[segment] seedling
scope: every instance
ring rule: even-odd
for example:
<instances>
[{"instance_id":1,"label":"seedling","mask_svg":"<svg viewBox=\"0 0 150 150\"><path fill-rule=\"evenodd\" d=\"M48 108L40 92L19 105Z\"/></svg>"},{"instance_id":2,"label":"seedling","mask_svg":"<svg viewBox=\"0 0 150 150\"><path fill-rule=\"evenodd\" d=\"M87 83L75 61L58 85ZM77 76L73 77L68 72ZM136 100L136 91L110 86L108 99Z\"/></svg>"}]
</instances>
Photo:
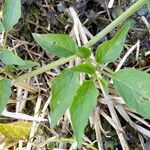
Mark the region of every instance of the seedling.
<instances>
[{"instance_id":1,"label":"seedling","mask_svg":"<svg viewBox=\"0 0 150 150\"><path fill-rule=\"evenodd\" d=\"M0 114L4 109L6 104L11 94L11 86L22 81L39 74L47 71L65 63L77 57L81 57L82 63L69 69L64 69L59 76L53 78L51 92L52 96L50 104L51 127L53 128L57 124L58 120L62 117L66 110L69 109L71 117L71 122L75 137L80 147L84 133L84 131L89 117L96 106L98 97L100 92L96 87L98 84L104 96L109 96L109 87L110 81L113 81L113 86L129 107L135 110L145 118L150 119L150 114L149 110L150 106L150 74L133 69L123 69L117 72L113 72L110 68L107 67L109 63L114 62L120 55L123 50L127 34L130 29L134 24L134 20L125 20L141 7L147 3L149 7L149 0L139 0L135 3L131 7L99 33L86 44L80 47L67 35L61 34L40 34L34 33L32 34L35 40L47 53L55 55L60 59L55 62L51 63L29 73L24 74L16 78L11 80L11 76L7 75L0 80ZM21 5L20 0L5 0L3 11L3 19L0 25L0 30L6 30L6 35L5 39L7 40L7 34L17 22L21 15ZM28 66L29 67L36 65L36 63L23 60L10 51L9 49L3 48L0 53L0 60L6 65L14 65L18 67ZM91 57L92 53L90 50L95 43L103 37L122 22L122 26L112 39L101 44L97 48L95 58ZM85 79L81 85L80 80L80 73L85 73L89 79ZM1 71L5 73L5 70L2 66ZM4 43L4 47L6 47L5 42ZM14 16L11 19L10 16Z\"/></svg>"}]
</instances>

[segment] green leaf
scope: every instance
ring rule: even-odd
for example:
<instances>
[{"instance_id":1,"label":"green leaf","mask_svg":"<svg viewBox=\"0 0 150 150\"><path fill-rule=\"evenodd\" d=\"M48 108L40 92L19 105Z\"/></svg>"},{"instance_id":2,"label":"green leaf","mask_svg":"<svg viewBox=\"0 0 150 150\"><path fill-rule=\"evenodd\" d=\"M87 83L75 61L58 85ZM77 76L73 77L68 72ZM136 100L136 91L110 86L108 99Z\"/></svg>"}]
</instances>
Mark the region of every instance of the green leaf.
<instances>
[{"instance_id":1,"label":"green leaf","mask_svg":"<svg viewBox=\"0 0 150 150\"><path fill-rule=\"evenodd\" d=\"M34 33L32 34L37 43L44 49L49 53L59 57L66 57L71 56L77 53L78 47L74 41L67 35L63 34L40 34Z\"/></svg>"},{"instance_id":2,"label":"green leaf","mask_svg":"<svg viewBox=\"0 0 150 150\"><path fill-rule=\"evenodd\" d=\"M82 139L84 134L84 130L87 124L89 118L94 108L96 107L98 94L99 93L94 84L93 81L89 80L90 81L85 81L82 86L78 89L76 96L74 98L73 104L71 106L70 110L71 116L71 120L75 136L79 146L82 142Z\"/></svg>"},{"instance_id":3,"label":"green leaf","mask_svg":"<svg viewBox=\"0 0 150 150\"><path fill-rule=\"evenodd\" d=\"M11 51L7 49L1 49L0 54L0 59L4 64L9 65L17 65L23 68L31 67L37 65L37 63L29 61L24 60L19 57L16 55Z\"/></svg>"},{"instance_id":4,"label":"green leaf","mask_svg":"<svg viewBox=\"0 0 150 150\"><path fill-rule=\"evenodd\" d=\"M109 84L107 80L103 79L101 79L101 83L106 94L108 95L109 93Z\"/></svg>"},{"instance_id":5,"label":"green leaf","mask_svg":"<svg viewBox=\"0 0 150 150\"><path fill-rule=\"evenodd\" d=\"M4 64L9 65L13 65L11 64L18 65L25 65L24 59L23 61L20 57L19 57L16 55L11 51L7 49L2 49L0 52L0 59Z\"/></svg>"},{"instance_id":6,"label":"green leaf","mask_svg":"<svg viewBox=\"0 0 150 150\"><path fill-rule=\"evenodd\" d=\"M0 81L0 116L5 107L11 95L11 80L6 78L5 78L1 80Z\"/></svg>"},{"instance_id":7,"label":"green leaf","mask_svg":"<svg viewBox=\"0 0 150 150\"><path fill-rule=\"evenodd\" d=\"M132 26L133 24L133 20L131 20L129 21L122 26L121 28L112 39L105 42L99 45L96 51L96 61L99 63L104 64L112 62L116 60L120 55L123 49L126 38L126 36L129 30Z\"/></svg>"},{"instance_id":8,"label":"green leaf","mask_svg":"<svg viewBox=\"0 0 150 150\"><path fill-rule=\"evenodd\" d=\"M73 98L76 92L80 85L79 82L79 74L82 72L88 74L94 74L96 70L94 66L91 64L87 63L85 64L81 64L77 66L73 67L69 69L64 70L60 75L56 77L52 83L52 98L50 106L51 106L51 126L54 127L59 119L60 119L68 107L72 104Z\"/></svg>"},{"instance_id":9,"label":"green leaf","mask_svg":"<svg viewBox=\"0 0 150 150\"><path fill-rule=\"evenodd\" d=\"M0 31L1 33L4 29L4 27L1 21L0 22Z\"/></svg>"},{"instance_id":10,"label":"green leaf","mask_svg":"<svg viewBox=\"0 0 150 150\"><path fill-rule=\"evenodd\" d=\"M2 22L4 26L8 31L12 29L12 28L18 21L21 16L21 1L19 0L6 0L4 1L3 14L3 18Z\"/></svg>"},{"instance_id":11,"label":"green leaf","mask_svg":"<svg viewBox=\"0 0 150 150\"><path fill-rule=\"evenodd\" d=\"M91 54L91 50L90 52L89 48L84 47L80 47L78 52L80 57L85 58L89 58Z\"/></svg>"},{"instance_id":12,"label":"green leaf","mask_svg":"<svg viewBox=\"0 0 150 150\"><path fill-rule=\"evenodd\" d=\"M24 60L25 64L26 65L21 65L17 67L20 69L28 69L32 67L37 66L39 64L37 62L33 62L28 60Z\"/></svg>"},{"instance_id":13,"label":"green leaf","mask_svg":"<svg viewBox=\"0 0 150 150\"><path fill-rule=\"evenodd\" d=\"M70 68L74 71L77 72L81 72L89 74L94 74L96 70L96 69L93 65L89 63L84 63L86 64L81 64L77 66Z\"/></svg>"},{"instance_id":14,"label":"green leaf","mask_svg":"<svg viewBox=\"0 0 150 150\"><path fill-rule=\"evenodd\" d=\"M119 71L114 74L113 79L114 85L119 94L121 95L129 107L133 108L140 114L144 117L150 119L150 75L144 72L137 71L137 70L128 69L124 69Z\"/></svg>"},{"instance_id":15,"label":"green leaf","mask_svg":"<svg viewBox=\"0 0 150 150\"><path fill-rule=\"evenodd\" d=\"M150 0L147 0L147 6L149 10L150 13Z\"/></svg>"},{"instance_id":16,"label":"green leaf","mask_svg":"<svg viewBox=\"0 0 150 150\"><path fill-rule=\"evenodd\" d=\"M79 82L79 73L74 72L73 70L68 69L66 70L65 70L58 76L53 80L52 85L52 96L50 104L51 110L51 126L54 127L59 119L61 118L68 107L72 104L73 100L73 98L76 92L80 85Z\"/></svg>"}]
</instances>

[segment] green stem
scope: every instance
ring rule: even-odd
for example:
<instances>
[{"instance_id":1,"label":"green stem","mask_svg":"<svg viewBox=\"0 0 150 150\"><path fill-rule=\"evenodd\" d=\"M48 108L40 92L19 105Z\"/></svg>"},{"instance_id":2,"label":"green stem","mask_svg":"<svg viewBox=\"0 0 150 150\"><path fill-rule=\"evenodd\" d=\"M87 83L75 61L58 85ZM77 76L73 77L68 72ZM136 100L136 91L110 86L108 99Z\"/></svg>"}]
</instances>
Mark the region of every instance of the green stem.
<instances>
[{"instance_id":1,"label":"green stem","mask_svg":"<svg viewBox=\"0 0 150 150\"><path fill-rule=\"evenodd\" d=\"M8 35L8 31L6 30L5 29L4 41L3 42L3 46L6 47Z\"/></svg>"},{"instance_id":2,"label":"green stem","mask_svg":"<svg viewBox=\"0 0 150 150\"><path fill-rule=\"evenodd\" d=\"M108 33L113 29L119 24L125 20L138 10L140 8L146 4L147 0L139 0L129 8L117 18L105 28L99 33L91 39L88 43L83 46L86 47L90 47L96 43Z\"/></svg>"},{"instance_id":3,"label":"green stem","mask_svg":"<svg viewBox=\"0 0 150 150\"><path fill-rule=\"evenodd\" d=\"M105 67L104 65L103 70L104 70L110 74L113 75L114 73L114 71L113 71L109 68L107 66Z\"/></svg>"},{"instance_id":4,"label":"green stem","mask_svg":"<svg viewBox=\"0 0 150 150\"><path fill-rule=\"evenodd\" d=\"M38 147L42 147L47 144L50 143L54 142L58 142L71 143L75 142L75 139L71 139L70 137L70 139L68 138L58 137L60 138L55 137L57 138L52 138L54 139L51 138L47 140L43 143L38 146ZM87 143L83 142L82 144L86 146L86 147L91 149L94 150L98 150L96 148L91 145ZM36 145L35 144L35 146L36 146Z\"/></svg>"},{"instance_id":5,"label":"green stem","mask_svg":"<svg viewBox=\"0 0 150 150\"><path fill-rule=\"evenodd\" d=\"M105 71L102 71L103 74L108 77L112 79L113 78L112 74L109 73Z\"/></svg>"},{"instance_id":6,"label":"green stem","mask_svg":"<svg viewBox=\"0 0 150 150\"><path fill-rule=\"evenodd\" d=\"M42 73L50 70L55 68L68 62L71 60L74 60L72 59L76 58L76 56L72 56L67 58L62 58L56 61L42 67L38 69L28 73L24 74L20 76L16 79L14 80L12 84L14 84L21 81L25 80L36 75L38 75Z\"/></svg>"},{"instance_id":7,"label":"green stem","mask_svg":"<svg viewBox=\"0 0 150 150\"><path fill-rule=\"evenodd\" d=\"M139 0L129 8L121 15L111 23L99 33L94 37L86 44L85 43L84 47L90 47L100 40L103 37L113 29L119 24L130 16L145 4L146 4L147 0ZM73 55L75 56L72 56L68 58L64 58L60 59L57 61L50 64L44 66L38 69L20 76L15 80L12 82L14 83L24 80L28 79L29 78L42 73L59 66L66 63L67 62L77 57L77 56Z\"/></svg>"}]
</instances>

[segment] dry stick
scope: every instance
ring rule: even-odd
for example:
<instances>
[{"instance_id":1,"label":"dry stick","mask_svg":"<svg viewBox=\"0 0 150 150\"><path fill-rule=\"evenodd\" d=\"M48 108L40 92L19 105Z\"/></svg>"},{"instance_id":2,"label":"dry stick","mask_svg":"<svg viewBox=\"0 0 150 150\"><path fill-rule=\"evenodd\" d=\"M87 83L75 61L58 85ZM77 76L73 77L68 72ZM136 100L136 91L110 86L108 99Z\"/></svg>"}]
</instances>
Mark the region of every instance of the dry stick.
<instances>
[{"instance_id":1,"label":"dry stick","mask_svg":"<svg viewBox=\"0 0 150 150\"><path fill-rule=\"evenodd\" d=\"M114 0L110 0L108 4L108 8L112 8L114 3Z\"/></svg>"},{"instance_id":2,"label":"dry stick","mask_svg":"<svg viewBox=\"0 0 150 150\"><path fill-rule=\"evenodd\" d=\"M105 111L100 110L100 114L110 123L115 130L118 130L118 127L112 118L104 112Z\"/></svg>"},{"instance_id":3,"label":"dry stick","mask_svg":"<svg viewBox=\"0 0 150 150\"><path fill-rule=\"evenodd\" d=\"M20 112L22 112L22 111L25 107L26 102L28 97L28 91L26 90L25 89L22 97L22 100L20 106Z\"/></svg>"},{"instance_id":4,"label":"dry stick","mask_svg":"<svg viewBox=\"0 0 150 150\"><path fill-rule=\"evenodd\" d=\"M125 104L121 102L119 98L123 99L121 97L117 97L111 96L110 98L114 100L115 99L117 100L112 102L114 103L114 104L116 108L122 117L128 122L129 122L129 123L134 129L138 131L144 135L148 136L149 138L150 134L150 131L148 129L144 128L141 126L137 124L130 119L129 115L134 118L139 122L143 124L149 128L150 128L150 124L143 119L139 117L132 113L131 112L130 110L126 110L122 105L123 104ZM101 99L100 101L101 103L106 105L106 102L104 102L104 99Z\"/></svg>"},{"instance_id":5,"label":"dry stick","mask_svg":"<svg viewBox=\"0 0 150 150\"><path fill-rule=\"evenodd\" d=\"M140 60L139 59L140 47L140 40L138 40L137 44L136 57L136 61Z\"/></svg>"},{"instance_id":6,"label":"dry stick","mask_svg":"<svg viewBox=\"0 0 150 150\"><path fill-rule=\"evenodd\" d=\"M138 133L138 136L143 150L146 150L145 145L144 139L143 139L142 135Z\"/></svg>"},{"instance_id":7,"label":"dry stick","mask_svg":"<svg viewBox=\"0 0 150 150\"><path fill-rule=\"evenodd\" d=\"M131 110L126 109L121 105L126 103L122 102L121 103L122 99L123 98L119 97L110 96L110 98L114 100L113 102L115 106L118 111L127 122L129 122L130 125L136 130L137 130L143 134L149 137L150 135L150 131L147 129L142 127L134 122L130 119L129 115L136 119L137 121L141 123L150 128L150 124L143 119L139 117L132 113L131 114ZM106 103L103 98L102 100L101 98L100 103L107 105L106 104ZM115 100L116 98L116 102Z\"/></svg>"},{"instance_id":8,"label":"dry stick","mask_svg":"<svg viewBox=\"0 0 150 150\"><path fill-rule=\"evenodd\" d=\"M48 120L46 119L41 118L43 117L35 117L21 113L16 113L10 112L6 110L5 109L2 113L2 116L8 117L16 119L17 119L21 120L19 119L24 120L33 121L40 122L44 122Z\"/></svg>"},{"instance_id":9,"label":"dry stick","mask_svg":"<svg viewBox=\"0 0 150 150\"><path fill-rule=\"evenodd\" d=\"M15 83L14 86L16 87L23 88L23 89L28 91L34 94L38 92L38 88L37 90L35 87L23 82L17 82L19 83Z\"/></svg>"},{"instance_id":10,"label":"dry stick","mask_svg":"<svg viewBox=\"0 0 150 150\"><path fill-rule=\"evenodd\" d=\"M84 31L87 37L91 38L90 39L94 37L84 25L83 27Z\"/></svg>"},{"instance_id":11,"label":"dry stick","mask_svg":"<svg viewBox=\"0 0 150 150\"><path fill-rule=\"evenodd\" d=\"M115 107L118 111L128 123L129 123L132 127L134 123L130 118L126 111L123 107L123 106L119 104L115 104Z\"/></svg>"},{"instance_id":12,"label":"dry stick","mask_svg":"<svg viewBox=\"0 0 150 150\"><path fill-rule=\"evenodd\" d=\"M81 43L79 33L80 35L79 30L79 26L78 28L79 23L79 19L75 10L71 7L70 7L68 11L70 16L73 20L73 24L74 23L72 31L71 31L74 36L74 38L77 42L78 46L81 47ZM81 60L80 58L75 58L75 60L74 61L76 65L80 64ZM82 81L82 74L80 74L80 81L82 84L83 79Z\"/></svg>"},{"instance_id":13,"label":"dry stick","mask_svg":"<svg viewBox=\"0 0 150 150\"><path fill-rule=\"evenodd\" d=\"M133 113L129 112L128 113L129 115L143 124L149 128L150 128L150 124L142 118L139 117Z\"/></svg>"},{"instance_id":14,"label":"dry stick","mask_svg":"<svg viewBox=\"0 0 150 150\"><path fill-rule=\"evenodd\" d=\"M17 88L17 93L16 106L16 113L20 113L21 112L20 109L20 104L21 102L23 89L21 88Z\"/></svg>"},{"instance_id":15,"label":"dry stick","mask_svg":"<svg viewBox=\"0 0 150 150\"><path fill-rule=\"evenodd\" d=\"M121 60L116 69L115 72L119 71L126 60L131 53L137 48L139 44L139 40L138 39L137 43L130 48Z\"/></svg>"},{"instance_id":16,"label":"dry stick","mask_svg":"<svg viewBox=\"0 0 150 150\"><path fill-rule=\"evenodd\" d=\"M11 141L6 140L6 144L5 142L4 145L2 145L3 148L0 147L2 149L0 150L4 149L2 150L7 150L11 149L11 148L16 146L17 144L17 142L15 141L9 142ZM0 144L0 146L1 146L1 145ZM15 149L15 148L14 147L14 149Z\"/></svg>"},{"instance_id":17,"label":"dry stick","mask_svg":"<svg viewBox=\"0 0 150 150\"><path fill-rule=\"evenodd\" d=\"M22 111L24 108L26 101L26 100L28 96L28 91L27 90L23 90L20 86L18 89L17 87L17 95L16 108L16 112L18 113L22 112ZM29 80L27 81L28 83L29 85Z\"/></svg>"},{"instance_id":18,"label":"dry stick","mask_svg":"<svg viewBox=\"0 0 150 150\"><path fill-rule=\"evenodd\" d=\"M121 105L125 105L125 104L124 100L120 97L114 96L110 95L112 96L108 96L115 101L114 102L114 103L121 104ZM101 103L105 105L106 105L106 102L104 98L102 98L98 100L100 104Z\"/></svg>"},{"instance_id":19,"label":"dry stick","mask_svg":"<svg viewBox=\"0 0 150 150\"><path fill-rule=\"evenodd\" d=\"M74 142L70 145L72 146L68 149L71 150L76 150L77 148L77 142Z\"/></svg>"},{"instance_id":20,"label":"dry stick","mask_svg":"<svg viewBox=\"0 0 150 150\"><path fill-rule=\"evenodd\" d=\"M21 140L19 140L18 146L18 150L22 150L23 148L23 141Z\"/></svg>"},{"instance_id":21,"label":"dry stick","mask_svg":"<svg viewBox=\"0 0 150 150\"><path fill-rule=\"evenodd\" d=\"M108 8L107 3L105 0L104 3L108 17L109 21L112 22L111 16Z\"/></svg>"},{"instance_id":22,"label":"dry stick","mask_svg":"<svg viewBox=\"0 0 150 150\"><path fill-rule=\"evenodd\" d=\"M149 32L150 35L150 24L146 18L144 17L146 16L142 16L141 18L142 20L145 24Z\"/></svg>"},{"instance_id":23,"label":"dry stick","mask_svg":"<svg viewBox=\"0 0 150 150\"><path fill-rule=\"evenodd\" d=\"M37 110L40 108L35 109L35 115L40 115L43 119L45 115L51 99L51 96L50 96L45 103L42 110L40 114L36 114L40 111ZM38 130L38 128L40 124L38 123L34 124L33 125L33 129L30 134L30 138L32 138L37 130ZM39 107L40 105L40 101L42 100L39 99L37 102L36 106ZM56 136L57 136L52 130L51 132ZM31 148L31 142L28 147ZM32 140L32 145L34 145L33 141ZM42 97L38 97L40 98Z\"/></svg>"},{"instance_id":24,"label":"dry stick","mask_svg":"<svg viewBox=\"0 0 150 150\"><path fill-rule=\"evenodd\" d=\"M101 81L99 81L99 84L102 91L104 97L107 103L111 116L115 123L119 128L116 129L116 131L118 135L121 145L123 149L124 150L129 150L129 148L127 142L124 137L123 133L123 129L122 128L118 117L115 110L112 102L108 95L106 93L104 89L102 83L101 85Z\"/></svg>"},{"instance_id":25,"label":"dry stick","mask_svg":"<svg viewBox=\"0 0 150 150\"><path fill-rule=\"evenodd\" d=\"M70 7L69 9L69 13L73 20L74 21L73 32L77 41L79 47L81 47L81 41L84 45L85 44L89 41L88 40L84 31L83 27L77 14L73 7ZM80 82L82 83L85 77L83 73L81 74L80 75ZM80 60L82 59L78 58L75 60L76 64L78 64L82 61Z\"/></svg>"},{"instance_id":26,"label":"dry stick","mask_svg":"<svg viewBox=\"0 0 150 150\"><path fill-rule=\"evenodd\" d=\"M150 131L147 129L139 125L132 121L127 113L122 106L123 105L115 105L116 108L122 117L128 122L129 122L129 123L131 126L132 127L136 130L143 134L143 135L147 135L145 136L150 137Z\"/></svg>"},{"instance_id":27,"label":"dry stick","mask_svg":"<svg viewBox=\"0 0 150 150\"><path fill-rule=\"evenodd\" d=\"M31 140L27 143L27 147L26 150L31 150L32 146L33 138L35 133L36 133L38 126L37 122L34 121L32 125L32 128L31 129L29 139ZM40 116L39 115L39 113L38 115L41 106L42 98L40 97L38 97L35 108L34 115L36 117Z\"/></svg>"},{"instance_id":28,"label":"dry stick","mask_svg":"<svg viewBox=\"0 0 150 150\"><path fill-rule=\"evenodd\" d=\"M97 144L98 142L98 149L100 150L104 150L102 137L101 134L100 125L101 127L101 122L99 112L100 110L97 106L94 112L94 126L96 134Z\"/></svg>"},{"instance_id":29,"label":"dry stick","mask_svg":"<svg viewBox=\"0 0 150 150\"><path fill-rule=\"evenodd\" d=\"M22 97L23 89L21 88L17 88L17 95L16 108L16 113L20 113L21 111L20 106L22 101ZM21 150L23 145L23 141L21 140L19 140L18 144L19 150Z\"/></svg>"},{"instance_id":30,"label":"dry stick","mask_svg":"<svg viewBox=\"0 0 150 150\"><path fill-rule=\"evenodd\" d=\"M89 41L88 40L84 31L84 29L81 22L80 21L80 20L75 10L71 7L70 8L70 12L72 16L72 18L76 19L75 18L77 19L73 21L76 22L74 21L78 21L76 23L76 27L77 25L79 35L78 35L80 38L83 44L85 44ZM80 44L79 46L81 46Z\"/></svg>"},{"instance_id":31,"label":"dry stick","mask_svg":"<svg viewBox=\"0 0 150 150\"><path fill-rule=\"evenodd\" d=\"M47 110L47 109L49 106L51 98L51 94L50 92L50 96L45 103L41 112L40 116L43 118L44 118L44 117L47 113L46 114ZM53 134L58 137L57 133L53 130L51 130L52 134Z\"/></svg>"},{"instance_id":32,"label":"dry stick","mask_svg":"<svg viewBox=\"0 0 150 150\"><path fill-rule=\"evenodd\" d=\"M146 4L147 0L139 0L129 8L121 15L111 23L99 33L91 39L88 43L83 46L85 47L90 47L96 43L102 38L119 24L125 20L140 8L144 5ZM52 63L44 66L40 68L29 73L24 74L20 76L12 82L14 84L23 80L25 80L34 76L50 70L55 68L68 62L71 60L72 60L78 56L71 56L71 57L59 59L59 60Z\"/></svg>"},{"instance_id":33,"label":"dry stick","mask_svg":"<svg viewBox=\"0 0 150 150\"><path fill-rule=\"evenodd\" d=\"M81 46L81 43L79 35L78 24L79 20L75 11L72 7L70 7L68 12L69 12L70 17L73 19L73 24L74 22L73 27L73 29L72 29L75 36L76 40L78 44L78 46Z\"/></svg>"},{"instance_id":34,"label":"dry stick","mask_svg":"<svg viewBox=\"0 0 150 150\"><path fill-rule=\"evenodd\" d=\"M150 130L143 127L137 124L134 125L136 126L132 128L135 128L144 135L149 138L150 138Z\"/></svg>"}]
</instances>

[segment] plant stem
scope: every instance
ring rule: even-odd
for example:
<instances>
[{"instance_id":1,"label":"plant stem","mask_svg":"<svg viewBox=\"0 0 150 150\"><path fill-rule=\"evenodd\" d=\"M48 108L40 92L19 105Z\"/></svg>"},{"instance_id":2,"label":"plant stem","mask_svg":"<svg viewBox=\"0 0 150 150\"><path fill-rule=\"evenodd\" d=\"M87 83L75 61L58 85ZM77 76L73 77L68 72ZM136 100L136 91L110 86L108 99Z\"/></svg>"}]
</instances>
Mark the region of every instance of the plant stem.
<instances>
[{"instance_id":1,"label":"plant stem","mask_svg":"<svg viewBox=\"0 0 150 150\"><path fill-rule=\"evenodd\" d=\"M90 47L96 43L108 33L113 29L119 24L125 20L138 10L140 8L146 4L147 0L139 0L129 8L117 18L105 28L99 33L91 39L88 43L83 46L86 47Z\"/></svg>"},{"instance_id":2,"label":"plant stem","mask_svg":"<svg viewBox=\"0 0 150 150\"><path fill-rule=\"evenodd\" d=\"M146 4L147 0L139 0L129 8L121 15L111 23L99 33L94 37L86 44L85 43L84 47L90 47L100 40L102 38L114 28L119 24L130 16L145 4ZM59 60L52 63L44 66L38 69L33 71L20 76L15 80L12 82L14 83L24 80L25 80L36 75L40 74L44 72L49 71L49 70L64 64L69 61L72 60L78 56L73 55L75 56L73 56L66 58L59 59Z\"/></svg>"},{"instance_id":3,"label":"plant stem","mask_svg":"<svg viewBox=\"0 0 150 150\"><path fill-rule=\"evenodd\" d=\"M8 36L8 31L5 30L4 35L5 33L4 37L3 46L6 47L7 40Z\"/></svg>"},{"instance_id":4,"label":"plant stem","mask_svg":"<svg viewBox=\"0 0 150 150\"><path fill-rule=\"evenodd\" d=\"M102 73L103 74L108 77L112 79L113 78L112 74L109 73L103 70Z\"/></svg>"},{"instance_id":5,"label":"plant stem","mask_svg":"<svg viewBox=\"0 0 150 150\"><path fill-rule=\"evenodd\" d=\"M103 70L107 71L110 75L113 75L114 73L114 71L113 71L106 66L107 67L103 67Z\"/></svg>"},{"instance_id":6,"label":"plant stem","mask_svg":"<svg viewBox=\"0 0 150 150\"><path fill-rule=\"evenodd\" d=\"M23 80L25 80L36 75L38 75L42 73L50 70L66 63L75 58L77 57L75 55L67 58L62 58L56 61L42 67L38 69L28 73L24 74L20 76L16 79L12 81L12 84L14 84Z\"/></svg>"},{"instance_id":7,"label":"plant stem","mask_svg":"<svg viewBox=\"0 0 150 150\"><path fill-rule=\"evenodd\" d=\"M37 147L42 147L47 144L50 143L54 142L58 142L71 143L75 142L75 139L69 138L71 139L67 138L59 137L60 138L56 137L51 138L47 139L44 143L42 143ZM86 147L91 149L94 150L98 150L96 148L91 145L87 143L83 142L82 144L86 146Z\"/></svg>"}]
</instances>

